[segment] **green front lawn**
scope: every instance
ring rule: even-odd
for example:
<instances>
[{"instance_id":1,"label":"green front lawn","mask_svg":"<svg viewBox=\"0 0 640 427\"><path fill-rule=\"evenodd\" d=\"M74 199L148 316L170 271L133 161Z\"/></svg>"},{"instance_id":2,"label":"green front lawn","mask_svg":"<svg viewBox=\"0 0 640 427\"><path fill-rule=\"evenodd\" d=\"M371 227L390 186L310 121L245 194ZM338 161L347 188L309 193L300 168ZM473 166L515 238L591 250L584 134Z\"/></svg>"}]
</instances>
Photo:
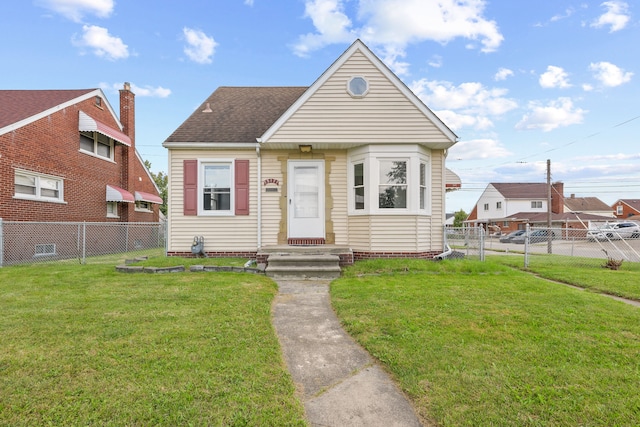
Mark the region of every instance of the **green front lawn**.
<instances>
[{"instance_id":1,"label":"green front lawn","mask_svg":"<svg viewBox=\"0 0 640 427\"><path fill-rule=\"evenodd\" d=\"M392 373L414 402L420 414L438 425L449 426L623 426L640 425L640 309L593 293L581 291L543 280L532 275L494 262L458 261L432 262L428 261L388 260L358 263L331 285L332 302L346 329L355 338ZM640 273L634 273L635 284L640 284ZM601 274L597 265L590 273Z\"/></svg>"},{"instance_id":2,"label":"green front lawn","mask_svg":"<svg viewBox=\"0 0 640 427\"><path fill-rule=\"evenodd\" d=\"M295 397L293 385L282 359L278 342L271 324L270 310L277 288L272 281L260 275L224 273L116 274L114 264L58 264L0 268L0 413L0 425L62 425L66 426L107 425L175 426L180 425L305 425L302 405Z\"/></svg>"},{"instance_id":3,"label":"green front lawn","mask_svg":"<svg viewBox=\"0 0 640 427\"><path fill-rule=\"evenodd\" d=\"M602 259L564 256L543 254L529 256L529 265L527 270L548 279L574 285L597 292L600 292L640 301L640 262L623 262L619 270L613 270L601 267L607 262ZM508 256L504 255L486 257L491 261L521 269L524 269L523 256Z\"/></svg>"},{"instance_id":4,"label":"green front lawn","mask_svg":"<svg viewBox=\"0 0 640 427\"><path fill-rule=\"evenodd\" d=\"M259 275L228 273L123 274L114 271L118 261L80 265L68 263L0 268L0 425L305 425L304 413L282 359L271 321L270 307L278 288L271 280ZM332 302L346 329L393 374L423 417L437 425L560 426L591 426L640 425L640 309L591 292L579 291L513 268L514 257L488 257L488 262L468 261L377 260L357 263L331 284ZM536 257L529 270L547 277L613 293L634 295L640 285L640 269L629 262L619 271L603 270L601 261L573 266L555 258ZM193 262L151 254L145 265L168 266ZM212 259L197 262L240 266L244 260Z\"/></svg>"}]
</instances>

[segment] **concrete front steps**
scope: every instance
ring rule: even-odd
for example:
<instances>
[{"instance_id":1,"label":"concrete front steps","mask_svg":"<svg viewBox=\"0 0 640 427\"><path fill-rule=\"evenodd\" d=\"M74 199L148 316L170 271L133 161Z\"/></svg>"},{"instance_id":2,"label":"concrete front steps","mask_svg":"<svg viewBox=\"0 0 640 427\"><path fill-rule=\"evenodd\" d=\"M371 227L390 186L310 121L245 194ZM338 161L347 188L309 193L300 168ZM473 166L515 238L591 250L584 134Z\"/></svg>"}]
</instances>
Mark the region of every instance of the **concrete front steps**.
<instances>
[{"instance_id":1,"label":"concrete front steps","mask_svg":"<svg viewBox=\"0 0 640 427\"><path fill-rule=\"evenodd\" d=\"M259 258L266 259L266 267L265 272L267 276L276 279L302 280L317 279L334 279L340 276L341 272L340 264L353 259L351 249L320 245L318 246L281 246L262 249L259 253Z\"/></svg>"}]
</instances>

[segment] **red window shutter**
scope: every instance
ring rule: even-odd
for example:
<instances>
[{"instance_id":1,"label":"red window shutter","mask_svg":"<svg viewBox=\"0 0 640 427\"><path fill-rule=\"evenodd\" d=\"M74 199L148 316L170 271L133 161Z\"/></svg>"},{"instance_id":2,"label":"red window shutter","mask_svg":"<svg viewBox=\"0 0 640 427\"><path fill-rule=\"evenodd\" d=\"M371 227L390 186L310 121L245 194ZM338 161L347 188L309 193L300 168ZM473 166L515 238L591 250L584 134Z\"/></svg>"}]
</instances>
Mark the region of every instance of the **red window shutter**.
<instances>
[{"instance_id":1,"label":"red window shutter","mask_svg":"<svg viewBox=\"0 0 640 427\"><path fill-rule=\"evenodd\" d=\"M249 160L235 160L235 215L249 215L249 190L250 186L249 177Z\"/></svg>"},{"instance_id":2,"label":"red window shutter","mask_svg":"<svg viewBox=\"0 0 640 427\"><path fill-rule=\"evenodd\" d=\"M198 169L197 160L184 160L183 167L183 178L184 182L183 186L184 192L184 201L183 199L184 207L183 214L186 216L192 216L197 215L197 204L198 196L197 192L198 174Z\"/></svg>"}]
</instances>

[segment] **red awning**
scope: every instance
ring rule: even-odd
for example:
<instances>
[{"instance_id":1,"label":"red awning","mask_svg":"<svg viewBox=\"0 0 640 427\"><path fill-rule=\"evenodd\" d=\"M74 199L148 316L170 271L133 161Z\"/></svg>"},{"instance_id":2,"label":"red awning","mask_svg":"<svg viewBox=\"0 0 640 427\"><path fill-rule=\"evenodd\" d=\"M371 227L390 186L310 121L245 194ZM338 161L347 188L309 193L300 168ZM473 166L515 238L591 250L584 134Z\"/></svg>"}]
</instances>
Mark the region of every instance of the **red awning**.
<instances>
[{"instance_id":1,"label":"red awning","mask_svg":"<svg viewBox=\"0 0 640 427\"><path fill-rule=\"evenodd\" d=\"M162 204L163 202L162 198L152 194L144 192L136 191L135 194L135 200L138 201L144 201L152 203Z\"/></svg>"},{"instance_id":2,"label":"red awning","mask_svg":"<svg viewBox=\"0 0 640 427\"><path fill-rule=\"evenodd\" d=\"M131 139L126 134L99 121L94 119L85 113L81 111L79 113L79 131L92 131L100 133L121 143L127 146L131 146Z\"/></svg>"},{"instance_id":3,"label":"red awning","mask_svg":"<svg viewBox=\"0 0 640 427\"><path fill-rule=\"evenodd\" d=\"M136 199L134 197L131 193L119 187L111 185L106 185L106 202L119 202L134 203Z\"/></svg>"}]
</instances>

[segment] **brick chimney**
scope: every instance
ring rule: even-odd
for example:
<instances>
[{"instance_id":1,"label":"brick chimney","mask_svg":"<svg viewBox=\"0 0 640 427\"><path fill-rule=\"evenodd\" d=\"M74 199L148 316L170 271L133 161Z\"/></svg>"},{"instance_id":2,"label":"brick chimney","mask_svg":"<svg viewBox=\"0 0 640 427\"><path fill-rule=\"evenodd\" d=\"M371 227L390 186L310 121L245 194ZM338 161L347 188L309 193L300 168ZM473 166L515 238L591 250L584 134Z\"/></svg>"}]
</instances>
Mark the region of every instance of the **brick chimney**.
<instances>
[{"instance_id":1,"label":"brick chimney","mask_svg":"<svg viewBox=\"0 0 640 427\"><path fill-rule=\"evenodd\" d=\"M135 163L136 159L135 150L135 94L131 91L129 82L125 82L123 89L120 90L120 121L123 126L123 131L131 140L131 147L123 147L124 151L123 160L123 183L128 191L133 194L135 190ZM133 221L135 210L134 206L127 206L127 221Z\"/></svg>"},{"instance_id":2,"label":"brick chimney","mask_svg":"<svg viewBox=\"0 0 640 427\"><path fill-rule=\"evenodd\" d=\"M562 182L556 182L551 185L551 212L557 214L564 213L564 190Z\"/></svg>"}]
</instances>

